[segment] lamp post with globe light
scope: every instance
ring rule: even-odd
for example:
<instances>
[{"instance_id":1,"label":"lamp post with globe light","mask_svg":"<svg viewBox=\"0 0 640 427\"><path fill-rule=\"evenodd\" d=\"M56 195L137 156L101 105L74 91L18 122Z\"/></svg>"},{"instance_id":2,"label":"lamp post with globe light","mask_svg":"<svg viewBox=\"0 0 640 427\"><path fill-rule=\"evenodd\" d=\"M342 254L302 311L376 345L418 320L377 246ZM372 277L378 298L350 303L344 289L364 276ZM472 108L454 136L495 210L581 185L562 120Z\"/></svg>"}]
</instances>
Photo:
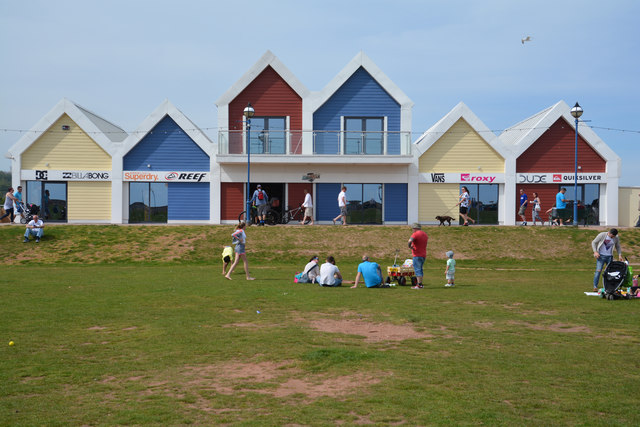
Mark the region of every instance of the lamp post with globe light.
<instances>
[{"instance_id":1,"label":"lamp post with globe light","mask_svg":"<svg viewBox=\"0 0 640 427\"><path fill-rule=\"evenodd\" d=\"M250 204L251 200L250 187L250 151L251 153L250 144L250 137L251 119L254 115L255 111L249 102L247 106L244 110L243 113L246 119L246 129L247 133L246 138L247 162L247 193L246 210L245 221L247 225L251 225L251 218L250 211L251 206Z\"/></svg>"},{"instance_id":2,"label":"lamp post with globe light","mask_svg":"<svg viewBox=\"0 0 640 427\"><path fill-rule=\"evenodd\" d=\"M575 105L570 112L575 119L575 148L574 189L574 196L575 198L573 208L573 225L576 226L578 225L577 209L578 199L578 190L577 185L578 179L577 175L578 171L578 127L579 119L583 113L582 108L577 101Z\"/></svg>"}]
</instances>

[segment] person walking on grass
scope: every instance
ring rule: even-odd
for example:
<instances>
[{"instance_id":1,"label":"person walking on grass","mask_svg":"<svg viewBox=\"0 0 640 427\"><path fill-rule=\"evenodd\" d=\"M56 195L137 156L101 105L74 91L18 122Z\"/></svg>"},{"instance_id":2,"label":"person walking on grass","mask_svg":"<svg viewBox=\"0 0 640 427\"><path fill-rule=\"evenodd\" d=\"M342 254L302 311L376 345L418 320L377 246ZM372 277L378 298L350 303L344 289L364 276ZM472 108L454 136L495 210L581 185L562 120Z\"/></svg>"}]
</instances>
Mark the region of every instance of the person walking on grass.
<instances>
[{"instance_id":1,"label":"person walking on grass","mask_svg":"<svg viewBox=\"0 0 640 427\"><path fill-rule=\"evenodd\" d=\"M638 205L639 216L637 222L636 221L635 227L640 227L640 199ZM640 197L640 194L639 195Z\"/></svg>"},{"instance_id":2,"label":"person walking on grass","mask_svg":"<svg viewBox=\"0 0 640 427\"><path fill-rule=\"evenodd\" d=\"M257 212L258 226L264 226L265 224L266 213L268 208L268 202L269 200L266 192L263 190L261 185L259 184L253 194L251 199L251 203L257 207Z\"/></svg>"},{"instance_id":3,"label":"person walking on grass","mask_svg":"<svg viewBox=\"0 0 640 427\"><path fill-rule=\"evenodd\" d=\"M475 225L475 221L467 215L468 213L470 201L470 197L468 189L466 186L462 186L462 192L459 197L459 201L455 206L460 206L459 211L460 215L464 221L463 225L467 227L470 220Z\"/></svg>"},{"instance_id":4,"label":"person walking on grass","mask_svg":"<svg viewBox=\"0 0 640 427\"><path fill-rule=\"evenodd\" d=\"M414 272L417 280L417 284L411 288L413 289L423 289L423 267L426 257L428 238L427 234L421 230L421 225L418 223L413 223L412 226L413 233L408 241L408 246L412 252Z\"/></svg>"},{"instance_id":5,"label":"person walking on grass","mask_svg":"<svg viewBox=\"0 0 640 427\"><path fill-rule=\"evenodd\" d=\"M341 218L342 220L342 225L347 225L346 219L347 213L347 204L346 195L347 187L343 186L338 196L338 204L340 212L338 216L333 219L334 226L337 220Z\"/></svg>"},{"instance_id":6,"label":"person walking on grass","mask_svg":"<svg viewBox=\"0 0 640 427\"><path fill-rule=\"evenodd\" d=\"M521 220L521 225L526 226L527 224L526 218L525 213L526 215L526 209L528 205L528 197L524 190L521 187L520 192L520 204L518 214L520 216Z\"/></svg>"},{"instance_id":7,"label":"person walking on grass","mask_svg":"<svg viewBox=\"0 0 640 427\"><path fill-rule=\"evenodd\" d=\"M232 280L230 276L234 270L238 263L241 258L242 258L244 265L246 280L255 280L249 273L248 263L245 251L246 237L244 230L245 226L245 222L240 222L236 227L235 231L232 234L232 242L235 246L235 259L229 270L225 276L228 280Z\"/></svg>"},{"instance_id":8,"label":"person walking on grass","mask_svg":"<svg viewBox=\"0 0 640 427\"><path fill-rule=\"evenodd\" d=\"M455 278L454 280L456 262L454 258L454 253L455 252L451 251L446 252L447 260L446 264L445 275L447 280L447 284L445 284L445 287L455 287Z\"/></svg>"},{"instance_id":9,"label":"person walking on grass","mask_svg":"<svg viewBox=\"0 0 640 427\"><path fill-rule=\"evenodd\" d=\"M533 226L537 225L536 224L536 220L539 220L544 227L544 220L540 217L541 205L541 201L539 197L537 192L533 192L534 199L533 200L532 218Z\"/></svg>"},{"instance_id":10,"label":"person walking on grass","mask_svg":"<svg viewBox=\"0 0 640 427\"><path fill-rule=\"evenodd\" d=\"M13 194L13 188L9 187L5 196L4 207L5 213L0 219L1 220L8 216L10 217L10 223L13 223L15 218L14 211L14 203L17 203L17 199Z\"/></svg>"},{"instance_id":11,"label":"person walking on grass","mask_svg":"<svg viewBox=\"0 0 640 427\"><path fill-rule=\"evenodd\" d=\"M308 218L308 225L314 225L313 218L313 204L311 195L307 189L304 189L305 197L304 201L301 206L304 207L304 213L303 220L299 224L306 224Z\"/></svg>"},{"instance_id":12,"label":"person walking on grass","mask_svg":"<svg viewBox=\"0 0 640 427\"><path fill-rule=\"evenodd\" d=\"M605 265L607 265L613 260L613 251L614 247L618 255L619 261L623 261L622 253L618 235L618 231L616 228L612 228L608 231L599 233L591 244L593 255L596 259L596 268L593 280L593 291L597 292L602 271Z\"/></svg>"}]
</instances>

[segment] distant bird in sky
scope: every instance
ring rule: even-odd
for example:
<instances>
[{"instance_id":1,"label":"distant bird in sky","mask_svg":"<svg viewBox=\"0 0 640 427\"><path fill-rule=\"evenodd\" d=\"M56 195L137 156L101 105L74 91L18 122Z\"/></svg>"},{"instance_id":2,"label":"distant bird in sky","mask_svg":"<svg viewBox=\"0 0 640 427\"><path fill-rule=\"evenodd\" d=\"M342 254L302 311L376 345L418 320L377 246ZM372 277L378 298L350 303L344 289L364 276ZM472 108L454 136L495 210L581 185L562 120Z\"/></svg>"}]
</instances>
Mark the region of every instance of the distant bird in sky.
<instances>
[{"instance_id":1,"label":"distant bird in sky","mask_svg":"<svg viewBox=\"0 0 640 427\"><path fill-rule=\"evenodd\" d=\"M532 40L531 37L532 36L526 36L525 38L521 39L521 42L524 46L524 43Z\"/></svg>"}]
</instances>

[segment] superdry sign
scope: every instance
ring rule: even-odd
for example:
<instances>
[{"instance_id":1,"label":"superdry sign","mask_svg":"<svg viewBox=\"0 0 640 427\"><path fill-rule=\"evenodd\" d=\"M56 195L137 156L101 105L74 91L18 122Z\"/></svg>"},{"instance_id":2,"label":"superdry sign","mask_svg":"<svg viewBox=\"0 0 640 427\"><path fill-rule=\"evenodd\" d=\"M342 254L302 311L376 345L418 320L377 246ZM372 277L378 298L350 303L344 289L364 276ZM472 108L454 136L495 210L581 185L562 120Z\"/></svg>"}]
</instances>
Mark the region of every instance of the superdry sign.
<instances>
[{"instance_id":1,"label":"superdry sign","mask_svg":"<svg viewBox=\"0 0 640 427\"><path fill-rule=\"evenodd\" d=\"M560 184L565 183L567 184L575 182L575 175L570 173L518 173L516 175L517 183L522 184L551 184L556 183ZM606 173L579 173L577 176L577 181L581 183L602 183L606 182Z\"/></svg>"},{"instance_id":2,"label":"superdry sign","mask_svg":"<svg viewBox=\"0 0 640 427\"><path fill-rule=\"evenodd\" d=\"M155 171L151 172L147 171L127 171L123 173L123 181L130 181L153 182L210 182L209 172L195 172L173 171L161 171L163 172Z\"/></svg>"},{"instance_id":3,"label":"superdry sign","mask_svg":"<svg viewBox=\"0 0 640 427\"><path fill-rule=\"evenodd\" d=\"M420 182L425 183L467 183L490 184L504 183L505 181L504 173L485 174L467 173L443 173L422 173L420 176Z\"/></svg>"},{"instance_id":4,"label":"superdry sign","mask_svg":"<svg viewBox=\"0 0 640 427\"><path fill-rule=\"evenodd\" d=\"M21 180L55 181L109 181L112 175L110 171L90 171L68 170L21 170Z\"/></svg>"}]
</instances>

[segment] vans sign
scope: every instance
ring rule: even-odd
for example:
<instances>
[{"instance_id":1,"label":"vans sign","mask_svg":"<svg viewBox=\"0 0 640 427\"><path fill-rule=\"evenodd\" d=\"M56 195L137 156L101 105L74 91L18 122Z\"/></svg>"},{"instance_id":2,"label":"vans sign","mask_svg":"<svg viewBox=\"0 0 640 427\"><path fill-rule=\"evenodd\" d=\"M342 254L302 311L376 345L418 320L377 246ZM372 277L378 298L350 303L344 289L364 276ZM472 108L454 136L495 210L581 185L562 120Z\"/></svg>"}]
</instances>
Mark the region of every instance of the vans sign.
<instances>
[{"instance_id":1,"label":"vans sign","mask_svg":"<svg viewBox=\"0 0 640 427\"><path fill-rule=\"evenodd\" d=\"M491 174L477 173L449 173L436 172L432 173L420 173L420 183L466 183L489 184L505 183L505 178L504 173L495 173Z\"/></svg>"}]
</instances>

